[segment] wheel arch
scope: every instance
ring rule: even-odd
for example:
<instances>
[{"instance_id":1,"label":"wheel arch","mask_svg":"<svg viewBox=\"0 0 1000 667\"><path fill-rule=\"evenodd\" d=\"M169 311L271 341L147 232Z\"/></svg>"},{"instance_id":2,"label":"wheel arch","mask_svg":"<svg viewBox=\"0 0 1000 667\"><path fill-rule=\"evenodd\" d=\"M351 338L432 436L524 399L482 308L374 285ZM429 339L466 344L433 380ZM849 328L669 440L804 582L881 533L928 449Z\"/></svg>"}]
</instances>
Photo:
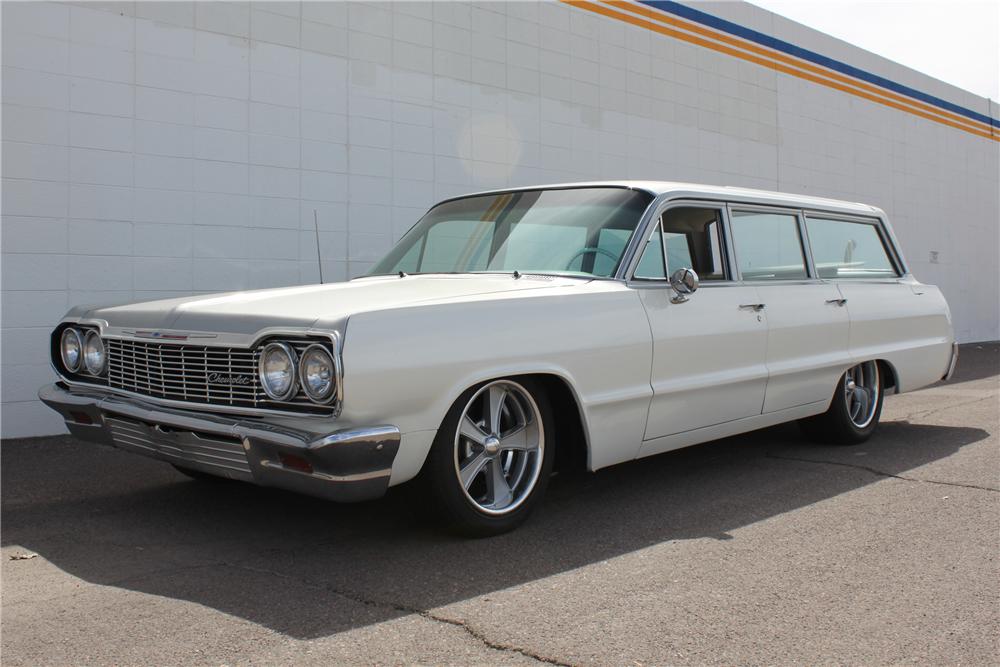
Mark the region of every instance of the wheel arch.
<instances>
[{"instance_id":1,"label":"wheel arch","mask_svg":"<svg viewBox=\"0 0 1000 667\"><path fill-rule=\"evenodd\" d=\"M590 450L590 436L585 412L578 394L571 380L563 374L551 369L536 371L518 371L494 373L471 382L454 392L447 403L447 407L440 417L439 424L443 422L448 412L466 391L481 384L502 379L520 380L529 379L542 386L551 405L555 421L556 443L556 469L563 472L588 470ZM426 459L421 463L421 469L426 463Z\"/></svg>"},{"instance_id":2,"label":"wheel arch","mask_svg":"<svg viewBox=\"0 0 1000 667\"><path fill-rule=\"evenodd\" d=\"M875 360L878 365L879 371L882 378L882 385L883 389L887 395L898 393L898 374L893 364L885 359L880 358Z\"/></svg>"}]
</instances>

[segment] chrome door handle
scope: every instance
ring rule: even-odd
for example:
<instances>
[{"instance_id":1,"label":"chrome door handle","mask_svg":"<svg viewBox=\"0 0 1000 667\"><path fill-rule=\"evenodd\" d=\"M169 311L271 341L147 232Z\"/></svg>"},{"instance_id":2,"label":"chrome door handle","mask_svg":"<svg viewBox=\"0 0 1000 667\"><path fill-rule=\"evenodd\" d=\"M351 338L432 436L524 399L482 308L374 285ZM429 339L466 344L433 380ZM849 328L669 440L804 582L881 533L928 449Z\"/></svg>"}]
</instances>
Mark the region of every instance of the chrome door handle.
<instances>
[{"instance_id":1,"label":"chrome door handle","mask_svg":"<svg viewBox=\"0 0 1000 667\"><path fill-rule=\"evenodd\" d=\"M826 304L835 304L838 306L844 306L847 302L847 298L840 298L838 299L832 299L826 300Z\"/></svg>"},{"instance_id":2,"label":"chrome door handle","mask_svg":"<svg viewBox=\"0 0 1000 667\"><path fill-rule=\"evenodd\" d=\"M755 304L743 304L739 305L739 309L743 309L752 310L758 312L765 308L765 304L761 303Z\"/></svg>"}]
</instances>

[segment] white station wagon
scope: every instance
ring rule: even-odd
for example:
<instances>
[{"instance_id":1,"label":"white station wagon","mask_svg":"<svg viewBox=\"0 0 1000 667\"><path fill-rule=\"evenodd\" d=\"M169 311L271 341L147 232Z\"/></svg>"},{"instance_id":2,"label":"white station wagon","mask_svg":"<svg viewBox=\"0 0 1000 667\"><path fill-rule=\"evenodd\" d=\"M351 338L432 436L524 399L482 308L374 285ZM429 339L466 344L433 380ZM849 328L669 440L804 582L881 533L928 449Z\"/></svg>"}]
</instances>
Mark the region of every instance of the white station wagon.
<instances>
[{"instance_id":1,"label":"white station wagon","mask_svg":"<svg viewBox=\"0 0 1000 667\"><path fill-rule=\"evenodd\" d=\"M949 309L938 288L921 284L910 273L883 211L867 205L760 191L664 182L603 182L512 189L453 198L435 205L366 276L340 283L199 296L104 308L77 307L52 332L52 359L60 381L40 389L41 400L62 414L72 435L164 460L193 477L223 476L349 502L380 497L388 487L420 478L448 524L467 534L492 535L517 526L541 500L554 466L582 466L592 470L796 419L810 435L837 443L858 443L872 436L886 393L910 391L950 376L957 358Z\"/></svg>"}]
</instances>

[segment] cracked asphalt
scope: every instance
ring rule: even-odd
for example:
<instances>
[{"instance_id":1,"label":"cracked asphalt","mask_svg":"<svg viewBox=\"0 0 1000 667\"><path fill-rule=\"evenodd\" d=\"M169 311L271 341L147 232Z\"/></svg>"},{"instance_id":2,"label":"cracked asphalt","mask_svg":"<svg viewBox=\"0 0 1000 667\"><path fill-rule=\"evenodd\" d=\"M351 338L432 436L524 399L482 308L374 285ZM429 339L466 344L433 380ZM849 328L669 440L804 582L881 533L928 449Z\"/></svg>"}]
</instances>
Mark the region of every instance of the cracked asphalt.
<instances>
[{"instance_id":1,"label":"cracked asphalt","mask_svg":"<svg viewBox=\"0 0 1000 667\"><path fill-rule=\"evenodd\" d=\"M3 665L256 664L515 664L604 665L663 664L998 664L1000 649L1000 345L964 345L956 376L949 383L887 399L878 433L869 443L851 448L807 443L791 424L582 475L555 477L542 511L518 532L487 540L466 541L440 534L424 516L421 497L405 487L374 503L337 505L246 485L189 481L167 465L62 437L3 441L0 657Z\"/></svg>"}]
</instances>

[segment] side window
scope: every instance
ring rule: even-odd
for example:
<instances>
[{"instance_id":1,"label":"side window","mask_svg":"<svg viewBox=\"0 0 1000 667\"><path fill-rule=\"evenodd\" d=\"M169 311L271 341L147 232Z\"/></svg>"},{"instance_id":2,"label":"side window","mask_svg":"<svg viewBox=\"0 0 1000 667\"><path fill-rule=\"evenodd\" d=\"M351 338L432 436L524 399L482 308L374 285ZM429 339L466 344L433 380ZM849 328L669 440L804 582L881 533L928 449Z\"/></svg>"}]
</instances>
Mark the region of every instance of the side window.
<instances>
[{"instance_id":1,"label":"side window","mask_svg":"<svg viewBox=\"0 0 1000 667\"><path fill-rule=\"evenodd\" d=\"M666 280L666 271L663 260L662 241L662 225L658 225L647 241L634 274L634 278L645 280Z\"/></svg>"},{"instance_id":2,"label":"side window","mask_svg":"<svg viewBox=\"0 0 1000 667\"><path fill-rule=\"evenodd\" d=\"M874 224L831 219L807 217L806 225L817 273L820 278L844 279L849 278L877 278L896 277L898 273L888 255L877 228Z\"/></svg>"},{"instance_id":3,"label":"side window","mask_svg":"<svg viewBox=\"0 0 1000 667\"><path fill-rule=\"evenodd\" d=\"M662 221L666 246L667 262L667 274L672 273L681 268L692 268L698 275L701 282L727 280L723 249L720 210L712 208L688 207L676 207L668 210L664 215Z\"/></svg>"},{"instance_id":4,"label":"side window","mask_svg":"<svg viewBox=\"0 0 1000 667\"><path fill-rule=\"evenodd\" d=\"M732 226L736 257L743 280L776 280L803 279L808 277L798 224L797 216L793 214L736 210L732 216Z\"/></svg>"}]
</instances>

